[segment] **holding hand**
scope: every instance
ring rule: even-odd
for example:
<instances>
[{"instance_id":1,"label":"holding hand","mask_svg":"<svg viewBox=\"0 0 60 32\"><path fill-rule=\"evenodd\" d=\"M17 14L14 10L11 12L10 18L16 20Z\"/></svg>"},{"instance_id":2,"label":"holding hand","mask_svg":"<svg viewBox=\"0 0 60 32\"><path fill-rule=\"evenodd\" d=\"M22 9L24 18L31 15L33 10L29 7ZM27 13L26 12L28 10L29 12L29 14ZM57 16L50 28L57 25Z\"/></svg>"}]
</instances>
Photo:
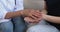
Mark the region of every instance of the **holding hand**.
<instances>
[{"instance_id":1,"label":"holding hand","mask_svg":"<svg viewBox=\"0 0 60 32\"><path fill-rule=\"evenodd\" d=\"M41 15L39 14L41 14L39 10L29 9L25 9L27 10L21 11L22 16L29 17L30 17L34 19L36 19L40 17Z\"/></svg>"},{"instance_id":2,"label":"holding hand","mask_svg":"<svg viewBox=\"0 0 60 32\"><path fill-rule=\"evenodd\" d=\"M40 11L39 10L35 10L35 11L32 15L31 17L25 17L24 20L29 23L38 23L41 19L42 21L42 15Z\"/></svg>"}]
</instances>

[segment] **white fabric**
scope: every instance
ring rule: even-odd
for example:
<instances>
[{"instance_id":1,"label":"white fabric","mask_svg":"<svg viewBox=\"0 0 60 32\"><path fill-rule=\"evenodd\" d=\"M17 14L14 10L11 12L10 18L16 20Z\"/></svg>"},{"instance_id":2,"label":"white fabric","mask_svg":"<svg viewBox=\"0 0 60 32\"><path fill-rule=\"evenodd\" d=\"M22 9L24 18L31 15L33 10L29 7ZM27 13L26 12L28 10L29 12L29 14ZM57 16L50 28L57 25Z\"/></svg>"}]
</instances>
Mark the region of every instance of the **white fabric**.
<instances>
[{"instance_id":1,"label":"white fabric","mask_svg":"<svg viewBox=\"0 0 60 32\"><path fill-rule=\"evenodd\" d=\"M60 31L57 31L59 30L55 27L51 25L44 20L40 21L38 24L32 25L29 27L28 26L27 32L60 32Z\"/></svg>"},{"instance_id":2,"label":"white fabric","mask_svg":"<svg viewBox=\"0 0 60 32\"><path fill-rule=\"evenodd\" d=\"M57 29L54 27L50 25L36 25L31 27L26 31L29 32L59 32L58 29Z\"/></svg>"},{"instance_id":3,"label":"white fabric","mask_svg":"<svg viewBox=\"0 0 60 32\"><path fill-rule=\"evenodd\" d=\"M6 14L6 13L15 11L22 10L23 10L23 0L16 0L16 6L15 4L15 0L0 0L0 24L2 22L6 22L10 20L11 19L4 19Z\"/></svg>"},{"instance_id":4,"label":"white fabric","mask_svg":"<svg viewBox=\"0 0 60 32\"><path fill-rule=\"evenodd\" d=\"M60 31L57 31L59 30L55 27L49 24L44 20L41 20L43 21L39 21L41 22L37 24L29 27L27 30L27 32L60 32Z\"/></svg>"}]
</instances>

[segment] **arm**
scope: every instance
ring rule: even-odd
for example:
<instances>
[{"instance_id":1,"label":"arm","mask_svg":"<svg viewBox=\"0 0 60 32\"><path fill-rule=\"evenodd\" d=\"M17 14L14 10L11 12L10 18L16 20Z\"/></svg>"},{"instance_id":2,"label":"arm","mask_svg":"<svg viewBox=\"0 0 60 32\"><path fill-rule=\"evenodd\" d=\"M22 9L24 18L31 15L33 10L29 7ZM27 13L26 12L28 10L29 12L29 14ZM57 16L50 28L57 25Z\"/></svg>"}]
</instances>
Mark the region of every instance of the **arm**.
<instances>
[{"instance_id":1,"label":"arm","mask_svg":"<svg viewBox=\"0 0 60 32\"><path fill-rule=\"evenodd\" d=\"M56 23L60 23L60 17L52 16L45 14L43 14L43 19L44 19L50 22ZM46 4L45 6L45 10L43 11L46 11Z\"/></svg>"},{"instance_id":2,"label":"arm","mask_svg":"<svg viewBox=\"0 0 60 32\"><path fill-rule=\"evenodd\" d=\"M60 17L53 16L47 15L43 15L43 18L48 21L55 23L60 23Z\"/></svg>"},{"instance_id":3,"label":"arm","mask_svg":"<svg viewBox=\"0 0 60 32\"><path fill-rule=\"evenodd\" d=\"M14 12L7 12L5 16L5 19L8 19L16 17L21 16L21 11L18 11Z\"/></svg>"}]
</instances>

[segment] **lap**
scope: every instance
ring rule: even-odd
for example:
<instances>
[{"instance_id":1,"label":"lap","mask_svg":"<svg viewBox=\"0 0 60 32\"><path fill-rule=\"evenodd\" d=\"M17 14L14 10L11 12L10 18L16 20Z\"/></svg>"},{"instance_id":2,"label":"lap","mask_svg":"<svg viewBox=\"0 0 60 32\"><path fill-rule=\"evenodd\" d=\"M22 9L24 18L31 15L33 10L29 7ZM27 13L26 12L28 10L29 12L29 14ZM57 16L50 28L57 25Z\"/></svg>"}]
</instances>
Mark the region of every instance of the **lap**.
<instances>
[{"instance_id":1,"label":"lap","mask_svg":"<svg viewBox=\"0 0 60 32\"><path fill-rule=\"evenodd\" d=\"M41 22L36 25L30 26L27 31L28 32L59 32L57 28L51 25L44 20L41 21Z\"/></svg>"},{"instance_id":2,"label":"lap","mask_svg":"<svg viewBox=\"0 0 60 32\"><path fill-rule=\"evenodd\" d=\"M26 31L29 32L59 32L54 26L46 25L36 25L31 27Z\"/></svg>"},{"instance_id":3,"label":"lap","mask_svg":"<svg viewBox=\"0 0 60 32\"><path fill-rule=\"evenodd\" d=\"M26 24L23 17L16 17L12 19L13 24L18 25L25 25Z\"/></svg>"}]
</instances>

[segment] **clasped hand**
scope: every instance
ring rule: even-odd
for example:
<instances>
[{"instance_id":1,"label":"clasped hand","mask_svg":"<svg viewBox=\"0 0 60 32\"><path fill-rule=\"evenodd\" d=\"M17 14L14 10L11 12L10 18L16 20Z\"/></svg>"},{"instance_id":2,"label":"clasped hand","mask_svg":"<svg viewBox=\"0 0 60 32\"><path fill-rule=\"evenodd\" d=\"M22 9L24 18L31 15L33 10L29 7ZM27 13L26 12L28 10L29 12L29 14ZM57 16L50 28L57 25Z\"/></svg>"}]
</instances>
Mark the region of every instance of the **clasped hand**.
<instances>
[{"instance_id":1,"label":"clasped hand","mask_svg":"<svg viewBox=\"0 0 60 32\"><path fill-rule=\"evenodd\" d=\"M42 19L42 15L40 11L39 10L29 9L30 10L25 10L25 12L23 12L25 16L24 19L27 23L37 23Z\"/></svg>"}]
</instances>

